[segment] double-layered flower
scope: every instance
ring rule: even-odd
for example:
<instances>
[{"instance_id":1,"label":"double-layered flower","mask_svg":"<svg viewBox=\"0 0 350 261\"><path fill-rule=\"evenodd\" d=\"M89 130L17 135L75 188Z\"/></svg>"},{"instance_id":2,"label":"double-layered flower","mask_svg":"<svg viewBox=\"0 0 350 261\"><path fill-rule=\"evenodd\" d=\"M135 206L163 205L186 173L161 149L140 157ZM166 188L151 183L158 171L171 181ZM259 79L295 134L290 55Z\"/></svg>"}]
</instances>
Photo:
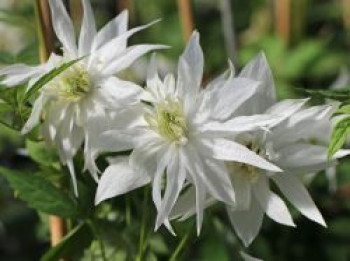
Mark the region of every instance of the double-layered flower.
<instances>
[{"instance_id":1,"label":"double-layered flower","mask_svg":"<svg viewBox=\"0 0 350 261\"><path fill-rule=\"evenodd\" d=\"M71 173L74 185L75 192L77 192L73 162L73 157L84 142L85 146L85 165L97 180L97 169L94 163L98 142L97 138L99 133L105 129L109 122L128 119L122 115L131 106L136 102L141 88L132 83L119 79L114 75L130 66L137 58L154 49L164 48L164 46L143 44L127 47L127 38L150 25L142 26L129 30L127 29L128 15L127 11L123 12L97 32L94 18L89 0L82 0L84 14L79 39L77 44L73 25L61 0L49 0L50 4L53 26L55 32L62 46L63 55L52 54L47 63L35 67L31 67L23 64L14 65L1 70L0 75L6 76L2 83L9 86L15 86L29 81L28 90L43 76L59 65L80 58L82 59L74 64L43 87L34 103L30 117L23 128L22 133L27 133L42 121L43 136L48 142L53 143L57 146L62 163L67 165Z\"/></svg>"},{"instance_id":2,"label":"double-layered flower","mask_svg":"<svg viewBox=\"0 0 350 261\"><path fill-rule=\"evenodd\" d=\"M241 165L247 164L262 169L277 173L280 169L267 161L249 148L236 142L235 136L246 132L267 127L277 121L279 117L268 115L233 116L256 91L259 85L257 81L242 77L235 78L232 72L210 83L205 89L201 89L204 62L202 50L199 44L199 34L194 32L184 52L179 59L177 79L169 73L162 81L158 76L154 57L151 63L146 86L142 95L142 104L140 108L140 119L128 128L123 130L111 130L103 134L105 138L114 143L116 148L120 147L119 142L128 139L133 139L133 150L129 158L118 157L111 160L111 164L102 175L99 184L96 197L96 203L121 194L151 182L153 200L158 211L156 222L156 228L164 224L171 230L168 218L182 190L194 188L193 198L197 215L197 230L199 234L208 195L233 207L235 203L235 195L225 163L229 161ZM225 116L225 120L216 119L218 115Z\"/></svg>"},{"instance_id":3,"label":"double-layered flower","mask_svg":"<svg viewBox=\"0 0 350 261\"><path fill-rule=\"evenodd\" d=\"M275 183L285 197L306 217L324 226L325 222L322 216L299 177L299 174L305 174L316 173L336 163L336 159L349 154L348 150L341 150L335 154L334 159L328 159L327 155L330 136L329 135L331 127L330 119L333 110L332 106L321 106L305 107L306 100L286 100L276 103L273 79L265 56L261 54L244 68L240 76L259 81L261 83L257 92L245 102L239 113L246 115L253 115L257 113L263 113L267 115L279 115L279 122L268 130L256 129L237 135L236 139L241 144L255 152L263 158L284 171L279 173L259 168L248 163L243 164L227 160L225 162L226 169L230 174L230 178L236 197L236 206L226 205L229 216L236 233L246 246L252 242L260 230L264 215L265 214L273 220L284 225L295 226L287 206L279 196L271 190L269 184L271 180ZM189 204L188 195L183 195L174 209L172 216L186 218L194 213L193 202ZM223 116L218 114L218 119L225 120ZM208 202L213 202L209 198Z\"/></svg>"}]
</instances>

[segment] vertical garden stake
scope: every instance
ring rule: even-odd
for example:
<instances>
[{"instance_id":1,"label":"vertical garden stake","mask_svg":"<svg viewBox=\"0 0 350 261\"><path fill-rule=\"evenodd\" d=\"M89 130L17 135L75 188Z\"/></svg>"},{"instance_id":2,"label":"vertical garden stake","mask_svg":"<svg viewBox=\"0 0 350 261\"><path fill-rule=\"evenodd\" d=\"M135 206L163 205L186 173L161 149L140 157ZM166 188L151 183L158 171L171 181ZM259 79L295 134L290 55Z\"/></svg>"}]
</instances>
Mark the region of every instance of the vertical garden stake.
<instances>
[{"instance_id":1,"label":"vertical garden stake","mask_svg":"<svg viewBox=\"0 0 350 261\"><path fill-rule=\"evenodd\" d=\"M279 36L283 39L286 44L288 44L290 39L291 23L290 19L291 9L291 0L275 0L274 3L275 21L276 31Z\"/></svg>"},{"instance_id":2,"label":"vertical garden stake","mask_svg":"<svg viewBox=\"0 0 350 261\"><path fill-rule=\"evenodd\" d=\"M54 50L53 32L52 27L49 9L48 0L36 0L35 6L36 16L36 24L38 37L39 47L40 62L43 63L48 59L49 54L53 52ZM51 245L53 246L58 244L64 236L66 232L66 228L64 220L62 218L55 216L49 216L50 229L51 239Z\"/></svg>"},{"instance_id":3,"label":"vertical garden stake","mask_svg":"<svg viewBox=\"0 0 350 261\"><path fill-rule=\"evenodd\" d=\"M190 0L178 0L178 5L180 18L182 25L183 34L185 42L187 43L191 35L194 28L194 24L193 17L192 8Z\"/></svg>"}]
</instances>

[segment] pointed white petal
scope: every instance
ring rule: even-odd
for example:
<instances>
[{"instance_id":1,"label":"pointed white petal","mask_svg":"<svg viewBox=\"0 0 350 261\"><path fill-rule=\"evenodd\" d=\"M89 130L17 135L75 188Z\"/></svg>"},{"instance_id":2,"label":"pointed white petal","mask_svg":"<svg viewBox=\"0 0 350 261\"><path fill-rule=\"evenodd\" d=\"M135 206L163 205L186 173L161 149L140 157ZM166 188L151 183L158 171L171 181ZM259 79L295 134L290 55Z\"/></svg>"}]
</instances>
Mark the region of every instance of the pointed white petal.
<instances>
[{"instance_id":1,"label":"pointed white petal","mask_svg":"<svg viewBox=\"0 0 350 261\"><path fill-rule=\"evenodd\" d=\"M168 48L167 46L161 45L150 45L145 44L141 45L137 45L129 47L116 59L107 66L102 72L106 75L111 75L121 71L127 68L136 60L145 54L151 51L155 50Z\"/></svg>"},{"instance_id":2,"label":"pointed white petal","mask_svg":"<svg viewBox=\"0 0 350 261\"><path fill-rule=\"evenodd\" d=\"M250 208L251 200L251 193L252 193L251 189L251 185L249 180L241 176L244 173L233 173L232 177L232 185L233 185L236 198L236 202L235 209L238 210L246 210Z\"/></svg>"},{"instance_id":3,"label":"pointed white petal","mask_svg":"<svg viewBox=\"0 0 350 261\"><path fill-rule=\"evenodd\" d=\"M236 117L231 120L228 120L224 122L212 121L205 124L201 127L201 131L205 132L214 133L216 132L224 134L230 135L241 132L245 132L257 130L272 126L279 122L282 117L273 115L261 114L263 115L242 116Z\"/></svg>"},{"instance_id":4,"label":"pointed white petal","mask_svg":"<svg viewBox=\"0 0 350 261\"><path fill-rule=\"evenodd\" d=\"M39 124L43 108L45 106L46 100L44 96L45 95L40 95L36 100L34 103L32 111L30 116L26 123L21 131L22 134L26 134L32 130L35 126Z\"/></svg>"},{"instance_id":5,"label":"pointed white petal","mask_svg":"<svg viewBox=\"0 0 350 261\"><path fill-rule=\"evenodd\" d=\"M256 200L252 198L251 207L247 210L240 211L232 209L231 207L227 207L227 212L229 216L231 223L235 230L237 235L243 242L243 244L247 247L249 246L259 233L262 223L264 215L264 212L260 205L256 201Z\"/></svg>"},{"instance_id":6,"label":"pointed white petal","mask_svg":"<svg viewBox=\"0 0 350 261\"><path fill-rule=\"evenodd\" d=\"M259 156L255 153L244 146L232 141L227 140L223 139L215 139L212 145L213 157L220 160L231 161L249 164L250 165L255 166L259 168L264 169L275 172L281 172L282 170L276 166Z\"/></svg>"},{"instance_id":7,"label":"pointed white petal","mask_svg":"<svg viewBox=\"0 0 350 261\"><path fill-rule=\"evenodd\" d=\"M266 111L265 114L269 114L281 116L281 121L284 120L292 115L303 107L309 99L287 99L282 101L275 104Z\"/></svg>"},{"instance_id":8,"label":"pointed white petal","mask_svg":"<svg viewBox=\"0 0 350 261\"><path fill-rule=\"evenodd\" d=\"M96 27L94 15L91 7L90 0L82 0L83 7L84 13L80 34L78 52L79 50L79 57L90 54L92 42L96 34Z\"/></svg>"},{"instance_id":9,"label":"pointed white petal","mask_svg":"<svg viewBox=\"0 0 350 261\"><path fill-rule=\"evenodd\" d=\"M183 164L180 160L178 156L173 155L173 158L171 159L167 168L167 183L163 200L159 210L156 221L156 229L166 220L168 219L170 212L174 205L177 199L185 181L186 176L186 172Z\"/></svg>"},{"instance_id":10,"label":"pointed white petal","mask_svg":"<svg viewBox=\"0 0 350 261\"><path fill-rule=\"evenodd\" d=\"M253 79L261 82L261 85L259 89L259 96L262 96L257 98L253 101L254 105L256 111L253 113L262 113L276 102L276 97L273 76L265 55L264 53L260 53L247 65L243 69L239 75L239 77L243 77Z\"/></svg>"},{"instance_id":11,"label":"pointed white petal","mask_svg":"<svg viewBox=\"0 0 350 261\"><path fill-rule=\"evenodd\" d=\"M114 161L103 173L99 182L96 194L95 201L96 205L105 200L119 195L124 194L139 187L143 186L150 182L150 177L141 173L135 172L135 170L130 167L129 162L127 157L121 157L118 159L114 159Z\"/></svg>"},{"instance_id":12,"label":"pointed white petal","mask_svg":"<svg viewBox=\"0 0 350 261\"><path fill-rule=\"evenodd\" d=\"M287 207L281 198L269 190L268 181L266 177L260 177L258 181L254 185L252 189L254 193L256 199L260 204L262 208L270 218L279 223L289 226L295 226L293 220L289 211Z\"/></svg>"},{"instance_id":13,"label":"pointed white petal","mask_svg":"<svg viewBox=\"0 0 350 261\"><path fill-rule=\"evenodd\" d=\"M129 11L125 10L124 11L119 14L119 15L109 22L103 27L100 29L96 35L92 45L92 50L96 50L100 48L103 43L106 43L117 36L121 35L127 31L128 16L128 12ZM126 49L126 38L125 41L122 46L123 49Z\"/></svg>"},{"instance_id":14,"label":"pointed white petal","mask_svg":"<svg viewBox=\"0 0 350 261\"><path fill-rule=\"evenodd\" d=\"M69 172L71 176L73 188L75 196L78 197L78 189L76 175L74 167L73 160L71 159L69 159L66 163L69 170Z\"/></svg>"},{"instance_id":15,"label":"pointed white petal","mask_svg":"<svg viewBox=\"0 0 350 261\"><path fill-rule=\"evenodd\" d=\"M203 74L204 62L203 53L199 41L199 34L196 30L192 35L184 51L179 60L178 71L178 87L181 94L186 96L187 92L189 97L195 97L198 92L200 88Z\"/></svg>"},{"instance_id":16,"label":"pointed white petal","mask_svg":"<svg viewBox=\"0 0 350 261\"><path fill-rule=\"evenodd\" d=\"M53 27L58 38L69 55L76 56L77 54L77 48L75 38L75 34L73 24L63 4L62 0L49 0L49 5L50 5L52 21Z\"/></svg>"},{"instance_id":17,"label":"pointed white petal","mask_svg":"<svg viewBox=\"0 0 350 261\"><path fill-rule=\"evenodd\" d=\"M303 215L312 220L324 226L326 226L325 222L322 216L308 192L303 184L294 175L286 173L281 173L283 174L276 175L272 177L281 191L286 197Z\"/></svg>"},{"instance_id":18,"label":"pointed white petal","mask_svg":"<svg viewBox=\"0 0 350 261\"><path fill-rule=\"evenodd\" d=\"M254 94L259 86L259 82L245 78L234 78L231 80L226 82L224 86L217 90L218 102L212 114L215 119L221 120L225 120L229 117L246 101Z\"/></svg>"},{"instance_id":19,"label":"pointed white petal","mask_svg":"<svg viewBox=\"0 0 350 261\"><path fill-rule=\"evenodd\" d=\"M157 20L145 25L137 27L125 32L124 33L113 38L109 41L101 46L95 53L93 53L91 61L95 60L92 58L97 58L97 59L103 66L108 67L109 64L114 62L114 60L118 59L124 54L126 47L125 42L126 44L127 39L133 35L134 34L151 26L159 21L160 20Z\"/></svg>"},{"instance_id":20,"label":"pointed white petal","mask_svg":"<svg viewBox=\"0 0 350 261\"><path fill-rule=\"evenodd\" d=\"M321 167L325 168L331 164L328 158L328 148L324 146L315 145L304 143L297 143L284 147L279 150L279 157L277 161L279 166L284 169L302 172L309 172L311 167ZM333 159L341 158L349 154L349 150L341 150L334 155Z\"/></svg>"}]
</instances>

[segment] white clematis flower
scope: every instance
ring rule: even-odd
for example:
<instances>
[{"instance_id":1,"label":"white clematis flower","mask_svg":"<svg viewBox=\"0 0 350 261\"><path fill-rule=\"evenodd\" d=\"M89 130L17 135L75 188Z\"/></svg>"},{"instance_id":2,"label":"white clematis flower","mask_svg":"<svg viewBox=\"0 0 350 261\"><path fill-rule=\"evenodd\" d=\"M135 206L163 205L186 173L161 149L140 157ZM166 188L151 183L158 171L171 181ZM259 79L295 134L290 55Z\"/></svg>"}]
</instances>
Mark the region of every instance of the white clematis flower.
<instances>
[{"instance_id":1,"label":"white clematis flower","mask_svg":"<svg viewBox=\"0 0 350 261\"><path fill-rule=\"evenodd\" d=\"M280 115L280 122L268 130L253 130L236 136L236 140L262 157L282 169L284 173L278 173L259 169L249 164L238 164L234 162L226 161L226 168L229 173L236 197L236 206L227 205L227 210L233 226L237 234L247 247L257 235L261 227L264 214L279 223L290 226L295 226L288 209L283 200L269 188L269 182L271 178L283 194L304 216L324 226L324 219L297 175L317 172L325 169L335 163L335 159L348 155L349 151L341 150L335 155L333 160L329 161L327 157L329 136L324 134L329 132L331 127L330 118L332 111L332 106L316 106L309 108L303 108L307 100L286 100L276 103L273 80L266 58L261 54L243 69L240 76L261 81L260 89L237 112L249 115L257 113L264 113L268 115ZM190 190L178 202L174 209L173 217L180 217L184 219L194 214L194 201L189 201Z\"/></svg>"},{"instance_id":2,"label":"white clematis flower","mask_svg":"<svg viewBox=\"0 0 350 261\"><path fill-rule=\"evenodd\" d=\"M142 97L145 102L139 122L129 129L125 131L125 135L134 136L134 149L130 157L129 169L126 158L115 159L102 175L98 186L96 198L97 203L148 183L152 181L152 192L153 200L158 211L156 222L156 228L164 224L171 230L168 217L182 189L189 184L193 184L194 188L195 207L197 215L197 230L199 234L203 218L203 211L208 195L231 206L235 204L235 197L224 161L231 161L240 164L247 164L276 173L281 170L252 151L236 142L234 136L238 134L268 126L275 123L278 118L268 115L261 115L233 117L229 120L220 121L214 118L218 115L230 115L240 108L245 101L251 97L259 86L259 82L245 78L234 78L232 74L227 79L223 78L211 83L205 90L201 89L201 84L203 72L203 54L199 42L199 34L195 31L179 61L177 80L171 74L167 75L163 81L159 80L153 56L147 81L147 86ZM116 132L112 130L103 134L111 140L121 140L120 131ZM166 180L163 195L162 193L162 180ZM221 92L216 92L216 88L221 88Z\"/></svg>"},{"instance_id":3,"label":"white clematis flower","mask_svg":"<svg viewBox=\"0 0 350 261\"><path fill-rule=\"evenodd\" d=\"M121 80L114 75L131 65L137 58L152 50L163 48L165 47L160 45L135 45L127 48L128 37L152 24L127 30L128 12L123 12L97 32L94 17L89 0L82 0L84 14L79 39L77 45L73 24L61 0L49 0L53 25L55 32L63 47L63 56L52 54L49 61L45 64L34 67L21 64L11 66L0 70L0 75L6 76L2 83L12 87L29 81L28 88L32 87L39 78L61 64L78 58L85 57L59 75L41 89L39 96L34 103L31 115L21 133L27 133L43 119L43 134L45 139L58 147L61 161L68 166L72 176L75 194L77 190L73 162L73 157L85 141L85 164L97 181L97 170L93 161L96 155L97 139L98 134L105 129L109 121L118 121L131 105L137 102L141 88L133 83ZM126 124L129 120L124 114L123 119L127 119Z\"/></svg>"}]
</instances>

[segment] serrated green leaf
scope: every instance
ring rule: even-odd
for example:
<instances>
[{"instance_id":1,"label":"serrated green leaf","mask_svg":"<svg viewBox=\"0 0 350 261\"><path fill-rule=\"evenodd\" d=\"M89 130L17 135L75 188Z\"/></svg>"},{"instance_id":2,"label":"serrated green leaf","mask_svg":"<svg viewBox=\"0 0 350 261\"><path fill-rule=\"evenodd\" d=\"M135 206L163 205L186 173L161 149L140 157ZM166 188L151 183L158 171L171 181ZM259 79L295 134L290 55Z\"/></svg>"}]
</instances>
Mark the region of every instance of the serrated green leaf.
<instances>
[{"instance_id":1,"label":"serrated green leaf","mask_svg":"<svg viewBox=\"0 0 350 261\"><path fill-rule=\"evenodd\" d=\"M48 73L43 76L30 88L26 94L24 101L28 100L36 93L46 84L52 80L61 73L67 69L71 66L83 59L85 57L82 57L63 64L60 66L56 68L55 68Z\"/></svg>"},{"instance_id":2,"label":"serrated green leaf","mask_svg":"<svg viewBox=\"0 0 350 261\"><path fill-rule=\"evenodd\" d=\"M90 245L93 239L93 235L91 229L86 223L82 223L76 227L67 235L63 239L59 244L52 248L47 252L44 255L39 261L57 261L63 258L72 258L72 256L75 256L84 252L84 249Z\"/></svg>"},{"instance_id":3,"label":"serrated green leaf","mask_svg":"<svg viewBox=\"0 0 350 261\"><path fill-rule=\"evenodd\" d=\"M344 144L346 140L347 136L350 131L350 117L347 117L337 122L332 132L331 139L328 151L328 155L330 159Z\"/></svg>"},{"instance_id":4,"label":"serrated green leaf","mask_svg":"<svg viewBox=\"0 0 350 261\"><path fill-rule=\"evenodd\" d=\"M10 185L16 192L19 198L24 201L30 206L40 211L51 214L63 217L64 218L69 218L76 217L78 213L76 203L67 195L62 191L57 188L52 184L42 177L34 175L27 173L21 172L0 167L0 173L6 178Z\"/></svg>"}]
</instances>

